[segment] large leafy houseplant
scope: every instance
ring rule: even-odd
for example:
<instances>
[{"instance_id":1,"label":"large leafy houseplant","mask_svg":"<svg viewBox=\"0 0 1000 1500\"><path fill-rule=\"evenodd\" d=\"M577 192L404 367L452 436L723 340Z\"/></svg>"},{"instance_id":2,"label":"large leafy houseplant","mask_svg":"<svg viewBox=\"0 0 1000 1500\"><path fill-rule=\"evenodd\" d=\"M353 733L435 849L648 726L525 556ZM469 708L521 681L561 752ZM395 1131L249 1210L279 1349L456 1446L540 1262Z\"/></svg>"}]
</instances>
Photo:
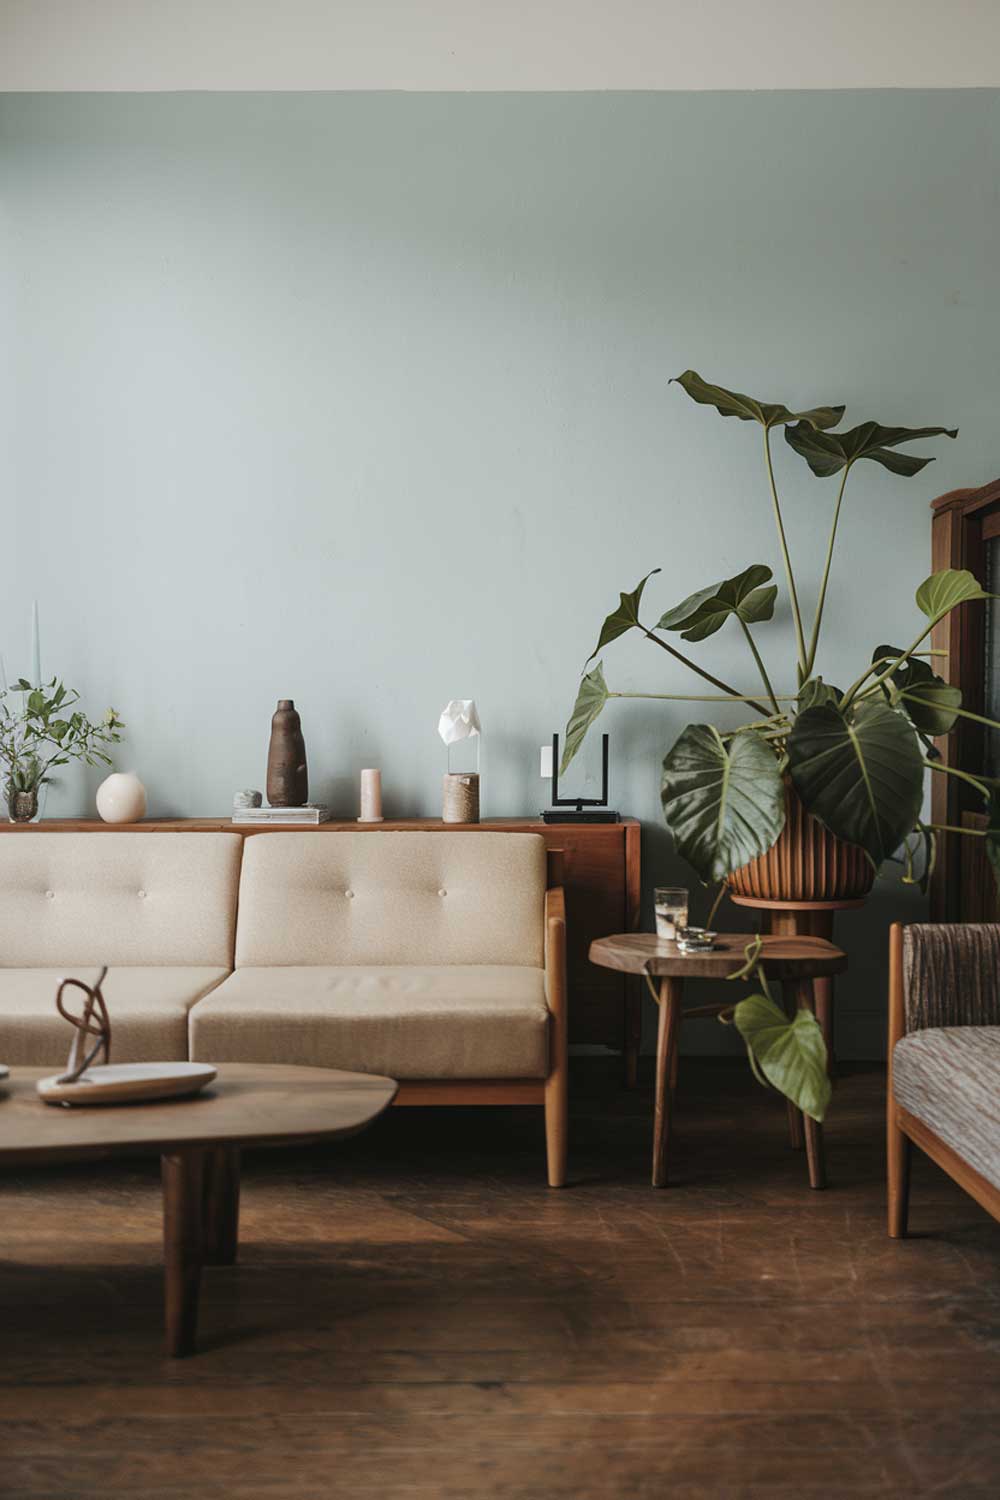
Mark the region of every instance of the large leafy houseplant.
<instances>
[{"instance_id":1,"label":"large leafy houseplant","mask_svg":"<svg viewBox=\"0 0 1000 1500\"><path fill-rule=\"evenodd\" d=\"M689 369L676 380L692 400L762 429L762 454L795 637L795 691L769 671L752 629L773 620L778 592L769 566L760 562L690 595L647 626L639 617L649 572L606 618L585 669L565 735L561 772L566 770L595 720L612 697L744 704L751 715L739 729L722 731L710 723L689 724L664 757L661 796L664 815L678 850L705 883L724 881L772 848L786 824L786 780L809 814L844 843L860 847L875 872L889 859L902 858L905 879L926 883L933 866L936 828L921 817L926 774L959 775L979 792L991 815L984 836L992 867L1000 870L1000 783L945 767L933 743L963 716L992 724L962 708L960 691L934 674L927 643L934 626L962 603L988 597L970 572L951 569L933 573L916 590L916 605L924 620L906 647L875 643L871 659L845 689L830 685L816 671L830 575L848 479L858 462L874 462L900 477L913 477L932 460L899 451L916 440L957 435L957 429L886 427L872 421L838 432L844 406L792 410L783 404L763 402L709 383ZM772 461L771 440L776 427L818 478L839 477L823 570L810 622L804 612L791 559ZM713 694L614 692L607 684L599 652L634 629L716 690ZM789 1081L810 1052L812 1085L816 1085L816 1036L805 1017L788 1022L771 1002L765 988L754 1000L754 1017L739 1005L735 1017L756 1065L790 1049L795 1067L764 1070L770 1081L801 1104L806 1095ZM669 639L698 643L725 627L739 629L761 687L747 692L710 673ZM810 1112L823 1116L812 1087ZM768 1032L765 1050L755 1044L763 1029Z\"/></svg>"}]
</instances>

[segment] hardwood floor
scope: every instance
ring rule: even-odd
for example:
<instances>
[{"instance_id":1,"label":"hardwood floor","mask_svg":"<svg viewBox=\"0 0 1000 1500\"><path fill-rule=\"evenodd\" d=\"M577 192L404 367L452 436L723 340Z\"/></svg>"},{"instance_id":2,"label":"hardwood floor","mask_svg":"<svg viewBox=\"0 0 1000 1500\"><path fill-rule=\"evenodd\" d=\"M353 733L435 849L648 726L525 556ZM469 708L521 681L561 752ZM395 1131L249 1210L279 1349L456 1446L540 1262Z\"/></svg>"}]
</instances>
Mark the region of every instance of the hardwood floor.
<instances>
[{"instance_id":1,"label":"hardwood floor","mask_svg":"<svg viewBox=\"0 0 1000 1500\"><path fill-rule=\"evenodd\" d=\"M205 1271L199 1356L177 1363L161 1356L159 1168L154 1161L17 1174L0 1192L0 1493L6 1500L227 1497L237 1500L318 1500L331 1496L530 1500L623 1496L651 1500L931 1496L980 1500L1000 1494L1000 1227L924 1158L915 1161L911 1240L891 1242L885 1232L882 1074L844 1069L826 1132L830 1190L810 1192L801 1155L788 1151L784 1108L754 1085L741 1063L683 1063L670 1189L649 1188L650 1096L619 1093L608 1068L575 1062L569 1189L546 1189L542 1110L394 1110L365 1136L331 1150L247 1156L238 1266Z\"/></svg>"}]
</instances>

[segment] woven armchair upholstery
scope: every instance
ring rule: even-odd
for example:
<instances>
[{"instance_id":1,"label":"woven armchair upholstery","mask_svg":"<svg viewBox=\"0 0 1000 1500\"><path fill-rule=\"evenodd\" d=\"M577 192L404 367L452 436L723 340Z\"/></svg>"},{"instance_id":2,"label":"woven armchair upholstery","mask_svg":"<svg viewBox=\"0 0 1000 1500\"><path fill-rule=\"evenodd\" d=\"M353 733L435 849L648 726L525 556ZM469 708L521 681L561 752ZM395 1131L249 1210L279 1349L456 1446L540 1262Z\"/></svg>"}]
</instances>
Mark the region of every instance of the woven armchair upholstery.
<instances>
[{"instance_id":1,"label":"woven armchair upholstery","mask_svg":"<svg viewBox=\"0 0 1000 1500\"><path fill-rule=\"evenodd\" d=\"M905 1024L906 1033L931 1028L963 1026L1000 1026L1000 924L917 924L903 928L903 964Z\"/></svg>"}]
</instances>

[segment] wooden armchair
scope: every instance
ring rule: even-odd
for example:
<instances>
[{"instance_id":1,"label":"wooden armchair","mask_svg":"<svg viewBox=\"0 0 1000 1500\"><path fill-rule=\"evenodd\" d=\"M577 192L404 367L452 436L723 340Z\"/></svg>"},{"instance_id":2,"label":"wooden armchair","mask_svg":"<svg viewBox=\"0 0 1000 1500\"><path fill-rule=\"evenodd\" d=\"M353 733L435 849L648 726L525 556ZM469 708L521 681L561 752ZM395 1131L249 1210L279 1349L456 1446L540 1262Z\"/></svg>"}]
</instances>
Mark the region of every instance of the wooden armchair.
<instances>
[{"instance_id":1,"label":"wooden armchair","mask_svg":"<svg viewBox=\"0 0 1000 1500\"><path fill-rule=\"evenodd\" d=\"M911 1147L917 1145L990 1213L1000 1220L1000 924L893 925L890 934L887 1124L888 1232L892 1238L904 1237L907 1230Z\"/></svg>"}]
</instances>

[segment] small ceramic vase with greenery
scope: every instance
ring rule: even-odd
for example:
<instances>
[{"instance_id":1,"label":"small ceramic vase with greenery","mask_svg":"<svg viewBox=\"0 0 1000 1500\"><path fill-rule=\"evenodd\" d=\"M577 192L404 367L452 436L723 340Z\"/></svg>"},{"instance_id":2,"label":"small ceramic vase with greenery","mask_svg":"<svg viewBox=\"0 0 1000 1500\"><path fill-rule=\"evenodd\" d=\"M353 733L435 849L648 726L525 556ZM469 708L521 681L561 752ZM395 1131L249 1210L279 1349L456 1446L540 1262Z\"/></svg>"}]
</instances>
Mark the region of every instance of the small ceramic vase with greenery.
<instances>
[{"instance_id":1,"label":"small ceramic vase with greenery","mask_svg":"<svg viewBox=\"0 0 1000 1500\"><path fill-rule=\"evenodd\" d=\"M36 687L22 679L11 687L0 690L0 766L10 822L33 822L38 816L40 790L52 780L51 772L76 760L92 766L113 764L104 747L120 742L123 722L111 707L96 724L77 708L81 694L55 679Z\"/></svg>"}]
</instances>

